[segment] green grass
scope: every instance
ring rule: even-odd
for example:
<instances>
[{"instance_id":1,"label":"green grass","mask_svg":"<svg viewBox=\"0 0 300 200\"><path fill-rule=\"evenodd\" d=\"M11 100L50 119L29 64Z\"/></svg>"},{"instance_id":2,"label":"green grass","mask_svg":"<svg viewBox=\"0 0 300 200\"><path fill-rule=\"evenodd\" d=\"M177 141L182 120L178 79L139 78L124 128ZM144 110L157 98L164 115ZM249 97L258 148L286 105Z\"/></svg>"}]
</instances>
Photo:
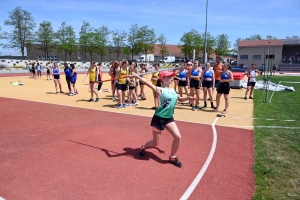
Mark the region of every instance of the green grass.
<instances>
[{"instance_id":1,"label":"green grass","mask_svg":"<svg viewBox=\"0 0 300 200\"><path fill-rule=\"evenodd\" d=\"M255 127L254 131L255 135L255 162L253 167L255 175L255 179L256 187L253 199L258 200L264 199L268 200L275 199L300 199L300 129L268 128L259 128L255 126L273 126L296 127L300 127L300 84L283 83L283 85L295 87L295 92L275 92L271 103L263 103L263 90L255 90L254 97L254 118L261 118L261 120L255 120L254 123ZM300 82L300 77L292 76L272 76L271 81L275 83L282 81ZM292 119L297 121L294 122L286 122L281 120ZM278 119L274 121L262 120L266 118ZM270 91L268 101L272 92Z\"/></svg>"}]
</instances>

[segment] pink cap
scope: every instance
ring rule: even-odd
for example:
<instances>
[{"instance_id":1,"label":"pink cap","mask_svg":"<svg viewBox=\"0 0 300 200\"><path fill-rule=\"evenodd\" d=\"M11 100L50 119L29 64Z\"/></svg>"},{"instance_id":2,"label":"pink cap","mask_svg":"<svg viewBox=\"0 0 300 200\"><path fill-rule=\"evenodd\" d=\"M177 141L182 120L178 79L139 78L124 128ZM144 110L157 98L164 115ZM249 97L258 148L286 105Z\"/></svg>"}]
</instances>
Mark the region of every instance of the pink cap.
<instances>
[{"instance_id":1,"label":"pink cap","mask_svg":"<svg viewBox=\"0 0 300 200\"><path fill-rule=\"evenodd\" d=\"M168 76L170 76L174 77L175 75L175 73L173 72L167 71L163 71L159 73L159 78L161 81L164 77Z\"/></svg>"}]
</instances>

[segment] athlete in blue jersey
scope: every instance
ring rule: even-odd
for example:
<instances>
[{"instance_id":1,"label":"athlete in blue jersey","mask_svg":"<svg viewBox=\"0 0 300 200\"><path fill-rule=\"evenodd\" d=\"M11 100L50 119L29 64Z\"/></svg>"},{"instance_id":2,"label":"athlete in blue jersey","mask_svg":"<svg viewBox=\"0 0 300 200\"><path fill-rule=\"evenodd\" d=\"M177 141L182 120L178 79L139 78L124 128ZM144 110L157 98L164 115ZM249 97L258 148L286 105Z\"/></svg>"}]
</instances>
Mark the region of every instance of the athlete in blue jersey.
<instances>
[{"instance_id":1,"label":"athlete in blue jersey","mask_svg":"<svg viewBox=\"0 0 300 200\"><path fill-rule=\"evenodd\" d=\"M69 67L67 63L64 63L65 68L64 69L65 74L66 78L67 86L68 84L69 93L70 95L71 91L71 79L72 71L70 67Z\"/></svg>"},{"instance_id":2,"label":"athlete in blue jersey","mask_svg":"<svg viewBox=\"0 0 300 200\"><path fill-rule=\"evenodd\" d=\"M71 91L69 95L70 96L72 96L78 94L77 90L75 86L75 85L77 78L77 71L74 65L75 64L70 64L70 67L72 72L70 80Z\"/></svg>"},{"instance_id":3,"label":"athlete in blue jersey","mask_svg":"<svg viewBox=\"0 0 300 200\"><path fill-rule=\"evenodd\" d=\"M215 109L215 111L218 111L218 109L220 102L220 98L224 93L225 104L225 108L222 113L224 114L228 112L227 111L229 106L229 100L230 82L234 81L233 80L233 76L231 70L230 72L231 66L230 67L229 63L226 62L223 67L223 71L221 74L220 86L219 87L217 91L216 102L217 102L217 106Z\"/></svg>"},{"instance_id":4,"label":"athlete in blue jersey","mask_svg":"<svg viewBox=\"0 0 300 200\"><path fill-rule=\"evenodd\" d=\"M182 97L183 91L182 91L184 88L185 92L185 93L188 97L189 92L188 91L188 85L187 80L188 70L186 70L186 68L182 65L184 64L181 64L178 72L178 76L179 80L178 84L179 92L179 96ZM184 103L181 103L181 107L183 104Z\"/></svg>"},{"instance_id":5,"label":"athlete in blue jersey","mask_svg":"<svg viewBox=\"0 0 300 200\"><path fill-rule=\"evenodd\" d=\"M190 95L194 97L195 93L196 95L196 97L194 101L192 101L192 110L195 111L195 108L201 109L203 108L199 105L200 95L200 86L201 72L201 68L199 66L199 62L200 61L196 60L194 62L194 67L190 69L190 74L189 72L190 78Z\"/></svg>"},{"instance_id":6,"label":"athlete in blue jersey","mask_svg":"<svg viewBox=\"0 0 300 200\"><path fill-rule=\"evenodd\" d=\"M211 104L211 108L216 108L213 104L213 99L212 94L215 82L215 80L214 71L211 69L210 64L208 61L205 66L205 68L202 72L201 78L202 82L203 92L204 104L204 108L207 107L207 92L209 95L210 99L209 99Z\"/></svg>"},{"instance_id":7,"label":"athlete in blue jersey","mask_svg":"<svg viewBox=\"0 0 300 200\"><path fill-rule=\"evenodd\" d=\"M53 79L54 81L56 90L56 94L58 94L58 87L59 85L60 93L63 93L60 79L60 69L58 67L56 62L55 61L52 71Z\"/></svg>"}]
</instances>

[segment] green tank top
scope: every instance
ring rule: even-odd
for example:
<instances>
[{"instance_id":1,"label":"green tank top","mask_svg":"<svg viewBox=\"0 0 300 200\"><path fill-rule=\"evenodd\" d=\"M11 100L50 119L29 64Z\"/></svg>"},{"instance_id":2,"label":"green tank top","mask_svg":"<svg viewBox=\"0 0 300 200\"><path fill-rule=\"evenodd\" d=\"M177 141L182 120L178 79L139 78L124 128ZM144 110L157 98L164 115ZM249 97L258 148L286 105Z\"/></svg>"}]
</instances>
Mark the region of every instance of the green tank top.
<instances>
[{"instance_id":1,"label":"green tank top","mask_svg":"<svg viewBox=\"0 0 300 200\"><path fill-rule=\"evenodd\" d=\"M173 116L176 103L178 98L177 94L174 89L170 88L169 89L165 88L161 88L162 92L160 96L160 100L161 104L160 105L156 110L155 115L162 118L170 118Z\"/></svg>"}]
</instances>

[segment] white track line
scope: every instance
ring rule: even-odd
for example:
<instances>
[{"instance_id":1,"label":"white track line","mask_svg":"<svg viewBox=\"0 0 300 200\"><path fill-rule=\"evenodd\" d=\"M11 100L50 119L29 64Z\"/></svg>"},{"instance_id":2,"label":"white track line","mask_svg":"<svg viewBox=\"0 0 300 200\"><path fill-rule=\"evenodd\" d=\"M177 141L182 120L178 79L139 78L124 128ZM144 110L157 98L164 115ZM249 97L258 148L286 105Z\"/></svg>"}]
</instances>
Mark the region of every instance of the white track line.
<instances>
[{"instance_id":1,"label":"white track line","mask_svg":"<svg viewBox=\"0 0 300 200\"><path fill-rule=\"evenodd\" d=\"M212 126L213 136L213 141L211 149L209 154L204 164L199 172L191 184L187 189L183 195L181 196L180 200L187 200L193 192L201 180L206 171L207 170L210 163L214 155L216 149L217 141L217 132L215 126L215 125L219 118L217 117L211 125Z\"/></svg>"},{"instance_id":2,"label":"white track line","mask_svg":"<svg viewBox=\"0 0 300 200\"><path fill-rule=\"evenodd\" d=\"M0 200L5 200L5 199L0 196Z\"/></svg>"},{"instance_id":3,"label":"white track line","mask_svg":"<svg viewBox=\"0 0 300 200\"><path fill-rule=\"evenodd\" d=\"M263 128L278 129L300 129L300 127L296 127L284 126L247 126L231 125L217 125L220 126L228 127L237 128L253 128L251 129L256 128Z\"/></svg>"}]
</instances>

